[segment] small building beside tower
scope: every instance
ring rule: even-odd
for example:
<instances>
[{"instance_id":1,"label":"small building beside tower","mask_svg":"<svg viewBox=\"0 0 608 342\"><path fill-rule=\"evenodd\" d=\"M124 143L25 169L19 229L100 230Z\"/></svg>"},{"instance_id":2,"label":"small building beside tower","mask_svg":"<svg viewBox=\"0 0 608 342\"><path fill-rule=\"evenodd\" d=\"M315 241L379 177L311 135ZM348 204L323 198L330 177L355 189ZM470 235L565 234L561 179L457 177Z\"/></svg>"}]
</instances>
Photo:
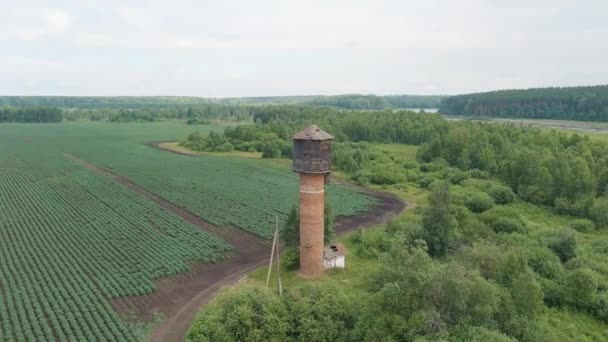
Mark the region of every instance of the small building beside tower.
<instances>
[{"instance_id":1,"label":"small building beside tower","mask_svg":"<svg viewBox=\"0 0 608 342\"><path fill-rule=\"evenodd\" d=\"M332 154L331 147L334 137L316 126L312 125L295 134L293 138L293 170L300 174L300 206L299 210L300 220L300 276L307 278L313 278L319 276L325 268L324 227L325 184L329 179L331 170Z\"/></svg>"}]
</instances>

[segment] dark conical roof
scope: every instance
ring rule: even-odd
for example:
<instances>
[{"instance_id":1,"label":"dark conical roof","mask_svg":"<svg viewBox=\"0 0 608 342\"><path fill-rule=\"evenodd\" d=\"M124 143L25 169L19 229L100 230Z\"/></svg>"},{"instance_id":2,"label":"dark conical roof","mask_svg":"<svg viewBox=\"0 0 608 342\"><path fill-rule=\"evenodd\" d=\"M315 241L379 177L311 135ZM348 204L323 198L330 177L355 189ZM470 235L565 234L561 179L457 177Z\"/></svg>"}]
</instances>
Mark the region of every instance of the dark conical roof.
<instances>
[{"instance_id":1,"label":"dark conical roof","mask_svg":"<svg viewBox=\"0 0 608 342\"><path fill-rule=\"evenodd\" d=\"M293 138L295 140L330 140L335 138L328 133L322 130L318 126L312 125L295 134Z\"/></svg>"}]
</instances>

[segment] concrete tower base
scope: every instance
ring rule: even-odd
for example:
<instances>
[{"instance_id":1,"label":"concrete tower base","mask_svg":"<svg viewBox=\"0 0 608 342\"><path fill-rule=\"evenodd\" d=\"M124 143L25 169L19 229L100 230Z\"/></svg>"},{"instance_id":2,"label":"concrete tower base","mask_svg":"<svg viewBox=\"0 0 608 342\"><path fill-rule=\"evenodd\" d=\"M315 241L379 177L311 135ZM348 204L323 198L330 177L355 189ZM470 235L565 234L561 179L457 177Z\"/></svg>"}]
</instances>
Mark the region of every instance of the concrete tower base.
<instances>
[{"instance_id":1,"label":"concrete tower base","mask_svg":"<svg viewBox=\"0 0 608 342\"><path fill-rule=\"evenodd\" d=\"M313 278L323 274L324 242L324 192L325 174L307 174L301 173L300 178L300 267L299 275L305 278Z\"/></svg>"}]
</instances>

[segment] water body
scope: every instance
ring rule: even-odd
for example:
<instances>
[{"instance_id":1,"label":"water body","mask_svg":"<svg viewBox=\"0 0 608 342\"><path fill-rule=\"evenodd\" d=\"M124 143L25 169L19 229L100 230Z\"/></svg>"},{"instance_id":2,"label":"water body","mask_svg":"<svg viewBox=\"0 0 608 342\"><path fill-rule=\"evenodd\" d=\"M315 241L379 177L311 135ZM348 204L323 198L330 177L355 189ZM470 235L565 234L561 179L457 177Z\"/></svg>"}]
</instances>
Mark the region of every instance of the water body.
<instances>
[{"instance_id":1,"label":"water body","mask_svg":"<svg viewBox=\"0 0 608 342\"><path fill-rule=\"evenodd\" d=\"M417 112L421 111L421 110L427 113L436 113L438 112L438 108L407 108L406 110Z\"/></svg>"}]
</instances>

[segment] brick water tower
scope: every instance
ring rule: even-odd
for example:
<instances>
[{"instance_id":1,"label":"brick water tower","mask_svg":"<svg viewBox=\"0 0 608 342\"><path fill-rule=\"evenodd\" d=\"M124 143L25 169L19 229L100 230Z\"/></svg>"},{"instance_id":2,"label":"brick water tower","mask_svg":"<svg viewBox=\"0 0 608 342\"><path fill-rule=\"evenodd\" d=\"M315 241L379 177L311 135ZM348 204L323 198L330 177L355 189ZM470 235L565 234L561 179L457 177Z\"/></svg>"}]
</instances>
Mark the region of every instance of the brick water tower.
<instances>
[{"instance_id":1,"label":"brick water tower","mask_svg":"<svg viewBox=\"0 0 608 342\"><path fill-rule=\"evenodd\" d=\"M316 126L312 125L295 134L293 138L293 170L300 174L300 272L301 276L309 278L315 277L321 274L324 268L324 211L325 197L324 188L331 170L331 144L334 137L320 129Z\"/></svg>"}]
</instances>

